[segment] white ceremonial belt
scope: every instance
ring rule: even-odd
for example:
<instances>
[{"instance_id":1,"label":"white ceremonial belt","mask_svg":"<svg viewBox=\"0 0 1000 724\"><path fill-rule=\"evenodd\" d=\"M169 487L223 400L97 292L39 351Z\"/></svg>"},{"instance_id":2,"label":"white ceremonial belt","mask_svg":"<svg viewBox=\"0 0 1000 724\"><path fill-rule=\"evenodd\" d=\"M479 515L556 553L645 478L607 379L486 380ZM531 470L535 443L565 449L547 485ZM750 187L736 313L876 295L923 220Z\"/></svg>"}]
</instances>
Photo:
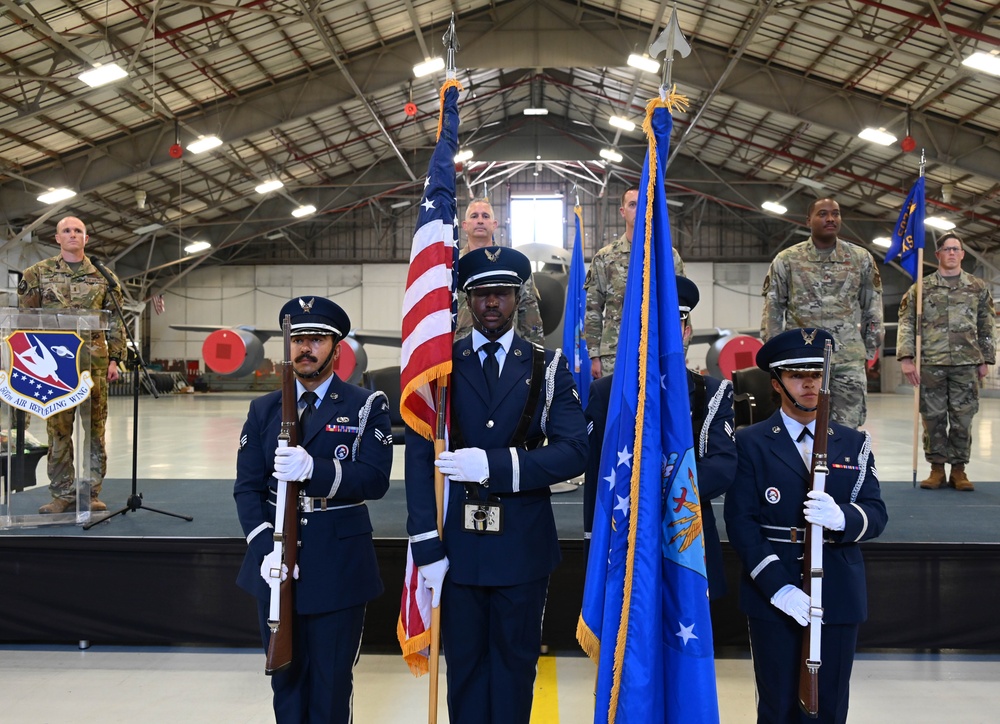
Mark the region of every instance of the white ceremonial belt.
<instances>
[{"instance_id":1,"label":"white ceremonial belt","mask_svg":"<svg viewBox=\"0 0 1000 724\"><path fill-rule=\"evenodd\" d=\"M299 511L308 513L315 512L325 512L361 506L365 505L364 501L341 505L329 505L330 498L320 497L303 497L299 497Z\"/></svg>"}]
</instances>

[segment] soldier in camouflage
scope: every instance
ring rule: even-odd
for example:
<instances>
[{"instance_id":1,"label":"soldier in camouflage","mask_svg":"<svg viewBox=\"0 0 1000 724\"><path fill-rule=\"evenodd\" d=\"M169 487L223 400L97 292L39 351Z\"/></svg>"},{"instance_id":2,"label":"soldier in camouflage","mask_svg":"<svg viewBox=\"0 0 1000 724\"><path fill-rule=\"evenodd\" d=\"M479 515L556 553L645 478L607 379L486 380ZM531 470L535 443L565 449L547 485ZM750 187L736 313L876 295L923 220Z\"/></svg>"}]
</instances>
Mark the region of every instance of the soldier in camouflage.
<instances>
[{"instance_id":1,"label":"soldier in camouflage","mask_svg":"<svg viewBox=\"0 0 1000 724\"><path fill-rule=\"evenodd\" d=\"M989 365L996 364L995 315L994 303L987 283L961 269L964 252L961 240L954 234L947 234L938 240L936 254L939 264L937 272L923 279L921 366L918 372L915 362L916 285L911 286L900 304L897 355L903 374L911 384L920 386L920 411L924 426L923 446L926 460L931 464L931 474L919 485L925 489L938 489L945 484L945 463L952 465L947 484L961 491L974 491L974 484L966 477L965 466L970 458L972 420L979 408L979 383L987 374Z\"/></svg>"},{"instance_id":2,"label":"soldier in camouflage","mask_svg":"<svg viewBox=\"0 0 1000 724\"><path fill-rule=\"evenodd\" d=\"M872 255L860 247L837 238L842 223L839 204L831 198L820 198L809 206L806 219L811 231L811 238L780 252L772 262L762 287L764 299L760 335L765 342L788 328L823 328L835 338L836 358L831 377L831 417L840 424L858 428L866 419L867 380L864 361L874 359L883 339L882 285L880 275Z\"/></svg>"},{"instance_id":3,"label":"soldier in camouflage","mask_svg":"<svg viewBox=\"0 0 1000 724\"><path fill-rule=\"evenodd\" d=\"M84 223L75 217L67 217L58 222L55 237L61 251L59 255L39 262L26 269L18 286L19 308L115 310L112 294L122 303L120 284L112 289L84 252L88 237ZM107 415L107 398L108 384L119 379L118 365L126 349L124 330L119 319L112 312L110 330L93 332L89 340L84 340L90 352L93 387L91 394L91 422L87 437L89 443L91 468L95 477L89 484L89 490L80 489L81 505L89 505L90 511L104 511L108 506L98 498L106 471L105 426ZM76 495L72 437L75 407L53 415L47 419L49 446L47 466L52 501L40 507L39 512L45 514L61 513L75 506Z\"/></svg>"},{"instance_id":4,"label":"soldier in camouflage","mask_svg":"<svg viewBox=\"0 0 1000 724\"><path fill-rule=\"evenodd\" d=\"M469 203L462 226L466 235L467 243L460 253L460 257L472 250L494 245L493 234L498 225L492 206L487 198L478 198ZM518 335L530 342L544 346L544 330L538 302L538 294L531 277L518 290L515 329ZM473 322L464 291L458 290L458 313L455 336L456 342L471 334Z\"/></svg>"},{"instance_id":5,"label":"soldier in camouflage","mask_svg":"<svg viewBox=\"0 0 1000 724\"><path fill-rule=\"evenodd\" d=\"M602 248L594 255L584 284L587 306L584 331L591 360L593 380L613 373L617 349L632 240L639 191L637 187L631 187L623 193L619 211L626 224L625 232L619 239ZM676 249L672 249L676 275L685 277L684 264Z\"/></svg>"}]
</instances>

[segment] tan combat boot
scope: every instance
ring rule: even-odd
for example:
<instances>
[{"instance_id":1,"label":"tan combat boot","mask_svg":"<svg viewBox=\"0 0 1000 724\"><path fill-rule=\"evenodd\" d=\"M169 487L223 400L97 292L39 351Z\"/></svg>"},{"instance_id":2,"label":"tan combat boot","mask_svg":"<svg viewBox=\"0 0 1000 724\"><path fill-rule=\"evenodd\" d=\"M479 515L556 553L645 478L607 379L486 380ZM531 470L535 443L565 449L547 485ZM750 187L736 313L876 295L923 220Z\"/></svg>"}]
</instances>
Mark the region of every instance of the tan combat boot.
<instances>
[{"instance_id":1,"label":"tan combat boot","mask_svg":"<svg viewBox=\"0 0 1000 724\"><path fill-rule=\"evenodd\" d=\"M944 464L938 463L932 463L930 475L920 483L920 488L931 490L938 489L945 483L945 468Z\"/></svg>"},{"instance_id":2,"label":"tan combat boot","mask_svg":"<svg viewBox=\"0 0 1000 724\"><path fill-rule=\"evenodd\" d=\"M965 464L959 465L952 465L949 480L949 484L959 491L974 491L974 484L967 478L965 471Z\"/></svg>"},{"instance_id":3,"label":"tan combat boot","mask_svg":"<svg viewBox=\"0 0 1000 724\"><path fill-rule=\"evenodd\" d=\"M107 511L107 504L100 500L95 496L90 498L90 508L89 508L91 512L98 512Z\"/></svg>"},{"instance_id":4,"label":"tan combat boot","mask_svg":"<svg viewBox=\"0 0 1000 724\"><path fill-rule=\"evenodd\" d=\"M54 514L63 513L75 507L74 505L74 501L61 498L54 498L52 501L40 507L38 512L41 514Z\"/></svg>"}]
</instances>

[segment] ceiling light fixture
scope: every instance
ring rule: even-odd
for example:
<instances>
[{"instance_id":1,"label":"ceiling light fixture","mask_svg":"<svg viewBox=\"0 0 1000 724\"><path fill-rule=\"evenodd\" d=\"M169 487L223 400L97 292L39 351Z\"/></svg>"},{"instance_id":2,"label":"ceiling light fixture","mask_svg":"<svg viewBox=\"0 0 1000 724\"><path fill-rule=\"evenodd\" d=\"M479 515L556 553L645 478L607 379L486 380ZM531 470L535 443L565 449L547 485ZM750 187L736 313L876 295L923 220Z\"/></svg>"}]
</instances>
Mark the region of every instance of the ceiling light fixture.
<instances>
[{"instance_id":1,"label":"ceiling light fixture","mask_svg":"<svg viewBox=\"0 0 1000 724\"><path fill-rule=\"evenodd\" d=\"M413 66L413 72L416 78L423 77L442 70L445 68L445 60L441 57L435 57L433 58L428 58L424 61Z\"/></svg>"},{"instance_id":2,"label":"ceiling light fixture","mask_svg":"<svg viewBox=\"0 0 1000 724\"><path fill-rule=\"evenodd\" d=\"M194 154L199 154L220 146L223 144L222 140L213 134L209 136L199 136L198 139L188 145L187 149Z\"/></svg>"},{"instance_id":3,"label":"ceiling light fixture","mask_svg":"<svg viewBox=\"0 0 1000 724\"><path fill-rule=\"evenodd\" d=\"M897 142L897 137L881 128L876 129L869 127L861 131L858 135L859 138L880 145L889 146Z\"/></svg>"},{"instance_id":4,"label":"ceiling light fixture","mask_svg":"<svg viewBox=\"0 0 1000 724\"><path fill-rule=\"evenodd\" d=\"M787 211L787 208L778 202L766 201L760 205L763 209L772 213L780 215L784 215Z\"/></svg>"},{"instance_id":5,"label":"ceiling light fixture","mask_svg":"<svg viewBox=\"0 0 1000 724\"><path fill-rule=\"evenodd\" d=\"M462 149L455 155L454 160L455 163L462 163L472 159L474 155L472 149L466 148Z\"/></svg>"},{"instance_id":6,"label":"ceiling light fixture","mask_svg":"<svg viewBox=\"0 0 1000 724\"><path fill-rule=\"evenodd\" d=\"M38 196L37 200L46 204L53 204L76 196L76 192L68 188L50 188L49 191Z\"/></svg>"},{"instance_id":7,"label":"ceiling light fixture","mask_svg":"<svg viewBox=\"0 0 1000 724\"><path fill-rule=\"evenodd\" d=\"M872 244L879 247L884 248L890 248L892 241L889 237L877 237L872 240Z\"/></svg>"},{"instance_id":8,"label":"ceiling light fixture","mask_svg":"<svg viewBox=\"0 0 1000 724\"><path fill-rule=\"evenodd\" d=\"M666 205L676 207L684 207L684 202L668 198L666 198L665 201Z\"/></svg>"},{"instance_id":9,"label":"ceiling light fixture","mask_svg":"<svg viewBox=\"0 0 1000 724\"><path fill-rule=\"evenodd\" d=\"M201 252L211 248L211 244L206 241L195 241L184 247L185 252L192 254Z\"/></svg>"},{"instance_id":10,"label":"ceiling light fixture","mask_svg":"<svg viewBox=\"0 0 1000 724\"><path fill-rule=\"evenodd\" d=\"M137 228L132 232L138 236L142 236L164 228L163 224L155 223L151 224Z\"/></svg>"},{"instance_id":11,"label":"ceiling light fixture","mask_svg":"<svg viewBox=\"0 0 1000 724\"><path fill-rule=\"evenodd\" d=\"M634 131L635 127L635 123L626 118L615 115L612 115L609 119L609 124L612 126L628 132Z\"/></svg>"},{"instance_id":12,"label":"ceiling light fixture","mask_svg":"<svg viewBox=\"0 0 1000 724\"><path fill-rule=\"evenodd\" d=\"M390 208L396 209L410 206L413 203L412 200L405 200L390 204Z\"/></svg>"},{"instance_id":13,"label":"ceiling light fixture","mask_svg":"<svg viewBox=\"0 0 1000 724\"><path fill-rule=\"evenodd\" d=\"M90 70L83 72L77 78L92 88L95 88L129 76L127 72L115 63L112 63L107 65L97 64Z\"/></svg>"},{"instance_id":14,"label":"ceiling light fixture","mask_svg":"<svg viewBox=\"0 0 1000 724\"><path fill-rule=\"evenodd\" d=\"M301 218L312 214L316 212L316 207L312 205L304 205L297 208L292 211L292 216L296 218Z\"/></svg>"},{"instance_id":15,"label":"ceiling light fixture","mask_svg":"<svg viewBox=\"0 0 1000 724\"><path fill-rule=\"evenodd\" d=\"M649 73L658 73L660 69L660 64L657 60L650 58L647 54L640 55L633 53L628 56L627 63L630 66Z\"/></svg>"},{"instance_id":16,"label":"ceiling light fixture","mask_svg":"<svg viewBox=\"0 0 1000 724\"><path fill-rule=\"evenodd\" d=\"M265 181L254 188L257 194L266 194L272 191L282 188L284 185L280 179L274 178Z\"/></svg>"},{"instance_id":17,"label":"ceiling light fixture","mask_svg":"<svg viewBox=\"0 0 1000 724\"><path fill-rule=\"evenodd\" d=\"M962 65L973 69L1000 76L1000 57L995 53L987 53L979 51L973 54L962 61Z\"/></svg>"},{"instance_id":18,"label":"ceiling light fixture","mask_svg":"<svg viewBox=\"0 0 1000 724\"><path fill-rule=\"evenodd\" d=\"M924 223L925 225L942 231L950 231L956 228L956 224L942 217L932 216L925 218Z\"/></svg>"},{"instance_id":19,"label":"ceiling light fixture","mask_svg":"<svg viewBox=\"0 0 1000 724\"><path fill-rule=\"evenodd\" d=\"M599 155L604 159L613 163L620 163L623 159L622 154L611 148L604 148L599 151Z\"/></svg>"},{"instance_id":20,"label":"ceiling light fixture","mask_svg":"<svg viewBox=\"0 0 1000 724\"><path fill-rule=\"evenodd\" d=\"M523 115L528 116L541 116L548 115L548 109L543 107L530 107L523 110Z\"/></svg>"}]
</instances>

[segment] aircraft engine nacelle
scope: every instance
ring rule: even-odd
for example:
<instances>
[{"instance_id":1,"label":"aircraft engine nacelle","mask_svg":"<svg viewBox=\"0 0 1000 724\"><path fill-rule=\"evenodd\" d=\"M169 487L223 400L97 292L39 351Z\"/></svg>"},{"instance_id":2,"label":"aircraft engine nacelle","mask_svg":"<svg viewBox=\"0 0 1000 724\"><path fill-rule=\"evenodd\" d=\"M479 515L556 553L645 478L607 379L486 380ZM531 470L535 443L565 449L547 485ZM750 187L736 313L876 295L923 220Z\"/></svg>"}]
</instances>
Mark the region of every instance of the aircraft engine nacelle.
<instances>
[{"instance_id":1,"label":"aircraft engine nacelle","mask_svg":"<svg viewBox=\"0 0 1000 724\"><path fill-rule=\"evenodd\" d=\"M221 375L240 376L252 374L259 368L264 358L263 342L252 332L241 329L220 329L210 333L203 343L202 354L208 368Z\"/></svg>"},{"instance_id":2,"label":"aircraft engine nacelle","mask_svg":"<svg viewBox=\"0 0 1000 724\"><path fill-rule=\"evenodd\" d=\"M236 328L231 329L218 329L210 333L203 343L202 354L208 368L217 374L236 377L252 374L260 368L264 359L264 347L260 337L251 330ZM360 384L368 363L367 353L361 343L351 336L339 342L340 351L339 358L334 364L334 370L341 379L352 384Z\"/></svg>"},{"instance_id":3,"label":"aircraft engine nacelle","mask_svg":"<svg viewBox=\"0 0 1000 724\"><path fill-rule=\"evenodd\" d=\"M763 345L762 341L758 338L747 335L727 335L721 337L712 344L706 356L706 362L709 374L720 379L727 379L731 380L733 371L756 366L756 353Z\"/></svg>"},{"instance_id":4,"label":"aircraft engine nacelle","mask_svg":"<svg viewBox=\"0 0 1000 724\"><path fill-rule=\"evenodd\" d=\"M352 337L348 337L340 342L340 352L338 360L334 365L334 369L339 378L351 384L360 385L362 381L362 377L367 368L368 362L367 354L363 346Z\"/></svg>"}]
</instances>

